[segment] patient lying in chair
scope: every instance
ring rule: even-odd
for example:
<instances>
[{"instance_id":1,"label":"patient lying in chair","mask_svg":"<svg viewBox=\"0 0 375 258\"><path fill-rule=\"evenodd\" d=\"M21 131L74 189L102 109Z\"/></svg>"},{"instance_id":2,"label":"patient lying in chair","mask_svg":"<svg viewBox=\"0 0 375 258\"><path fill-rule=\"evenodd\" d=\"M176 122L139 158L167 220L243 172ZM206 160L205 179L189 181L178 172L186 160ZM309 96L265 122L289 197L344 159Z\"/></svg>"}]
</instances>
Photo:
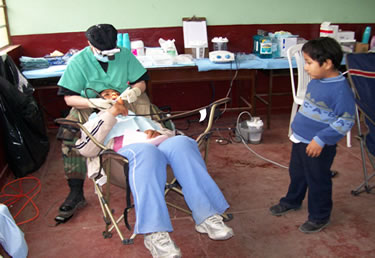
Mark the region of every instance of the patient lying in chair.
<instances>
[{"instance_id":1,"label":"patient lying in chair","mask_svg":"<svg viewBox=\"0 0 375 258\"><path fill-rule=\"evenodd\" d=\"M117 100L111 108L93 115L85 125L98 141L115 150L129 160L129 182L133 197L135 206L136 222L134 228L134 234L145 234L144 243L154 257L180 257L182 253L167 233L173 231L164 196L164 188L167 180L166 167L170 165L177 180L182 187L182 191L186 202L192 212L196 231L207 234L212 240L225 240L233 237L233 230L225 224L221 215L230 207L217 185L208 173L196 141L186 136L175 136L174 132L164 128L158 123L148 118L141 116L137 116L126 108L118 92L109 89L100 93L104 98ZM98 155L100 149L82 132L81 138L77 142L81 154L87 157L94 157ZM88 170L88 176L93 178L97 175Z\"/></svg>"}]
</instances>

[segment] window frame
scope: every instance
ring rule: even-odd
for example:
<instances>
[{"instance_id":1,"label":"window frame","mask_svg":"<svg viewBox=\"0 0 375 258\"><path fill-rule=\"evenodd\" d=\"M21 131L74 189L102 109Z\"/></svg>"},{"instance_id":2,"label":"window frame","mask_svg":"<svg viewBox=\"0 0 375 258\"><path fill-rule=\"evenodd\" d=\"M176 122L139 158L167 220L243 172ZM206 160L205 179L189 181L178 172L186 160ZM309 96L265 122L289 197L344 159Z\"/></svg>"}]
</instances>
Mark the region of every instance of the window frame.
<instances>
[{"instance_id":1,"label":"window frame","mask_svg":"<svg viewBox=\"0 0 375 258\"><path fill-rule=\"evenodd\" d=\"M0 25L0 28L5 28L6 30L8 44L3 46L0 46L0 49L3 49L11 45L12 44L10 34L9 24L8 17L7 9L6 0L2 0L2 4L0 1L0 8L4 15L5 21L5 25Z\"/></svg>"}]
</instances>

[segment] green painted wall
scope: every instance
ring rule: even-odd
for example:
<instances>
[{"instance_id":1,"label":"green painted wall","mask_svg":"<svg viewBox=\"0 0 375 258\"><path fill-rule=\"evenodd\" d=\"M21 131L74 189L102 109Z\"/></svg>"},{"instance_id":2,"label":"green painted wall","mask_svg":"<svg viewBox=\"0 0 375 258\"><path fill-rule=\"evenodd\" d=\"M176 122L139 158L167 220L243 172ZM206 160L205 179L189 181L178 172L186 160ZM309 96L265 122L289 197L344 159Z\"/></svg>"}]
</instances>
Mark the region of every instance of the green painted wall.
<instances>
[{"instance_id":1,"label":"green painted wall","mask_svg":"<svg viewBox=\"0 0 375 258\"><path fill-rule=\"evenodd\" d=\"M270 0L264 1L244 0L136 0L28 0L7 0L9 21L10 25L11 35L20 35L65 32L85 31L89 26L99 23L111 23L119 29L134 28L169 27L182 25L182 17L201 16L206 17L208 25L259 24L318 23L326 20L335 23L375 23L375 0Z\"/></svg>"}]
</instances>

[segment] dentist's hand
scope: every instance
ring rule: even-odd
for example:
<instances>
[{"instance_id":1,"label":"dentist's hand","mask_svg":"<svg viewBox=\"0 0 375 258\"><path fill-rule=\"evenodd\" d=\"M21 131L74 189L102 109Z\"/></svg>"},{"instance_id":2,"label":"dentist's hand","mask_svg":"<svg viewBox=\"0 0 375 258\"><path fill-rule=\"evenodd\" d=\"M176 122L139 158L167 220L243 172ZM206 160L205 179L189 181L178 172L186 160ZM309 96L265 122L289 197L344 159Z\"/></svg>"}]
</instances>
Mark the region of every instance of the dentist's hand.
<instances>
[{"instance_id":1,"label":"dentist's hand","mask_svg":"<svg viewBox=\"0 0 375 258\"><path fill-rule=\"evenodd\" d=\"M95 108L101 110L106 110L112 107L115 102L114 101L110 99L96 98L91 98L86 100L88 100L88 106L91 108Z\"/></svg>"},{"instance_id":2,"label":"dentist's hand","mask_svg":"<svg viewBox=\"0 0 375 258\"><path fill-rule=\"evenodd\" d=\"M132 103L136 101L138 96L140 96L142 92L140 88L136 87L130 88L129 86L120 96L120 98L128 102L128 103Z\"/></svg>"}]
</instances>

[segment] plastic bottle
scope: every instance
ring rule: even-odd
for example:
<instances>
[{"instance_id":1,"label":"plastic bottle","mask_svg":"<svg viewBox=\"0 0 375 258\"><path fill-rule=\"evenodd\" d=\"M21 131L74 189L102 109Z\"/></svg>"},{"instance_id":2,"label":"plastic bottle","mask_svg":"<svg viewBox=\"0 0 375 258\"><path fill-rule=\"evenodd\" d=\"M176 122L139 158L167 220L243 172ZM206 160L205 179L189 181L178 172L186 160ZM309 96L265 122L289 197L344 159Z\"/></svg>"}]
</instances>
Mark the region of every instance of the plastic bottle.
<instances>
[{"instance_id":1,"label":"plastic bottle","mask_svg":"<svg viewBox=\"0 0 375 258\"><path fill-rule=\"evenodd\" d=\"M257 34L258 35L254 35L253 38L253 52L255 55L259 55L260 44L260 40L262 36Z\"/></svg>"},{"instance_id":2,"label":"plastic bottle","mask_svg":"<svg viewBox=\"0 0 375 258\"><path fill-rule=\"evenodd\" d=\"M117 36L117 46L122 47L123 45L123 35L120 33L118 33Z\"/></svg>"},{"instance_id":3,"label":"plastic bottle","mask_svg":"<svg viewBox=\"0 0 375 258\"><path fill-rule=\"evenodd\" d=\"M123 47L127 48L127 49L131 50L131 46L130 39L128 33L124 33L123 36Z\"/></svg>"},{"instance_id":4,"label":"plastic bottle","mask_svg":"<svg viewBox=\"0 0 375 258\"><path fill-rule=\"evenodd\" d=\"M375 35L373 36L372 37L370 44L370 48L371 50L375 48Z\"/></svg>"},{"instance_id":5,"label":"plastic bottle","mask_svg":"<svg viewBox=\"0 0 375 258\"><path fill-rule=\"evenodd\" d=\"M278 45L278 39L276 35L277 34L272 33L269 33L269 36L271 40L272 44L272 58L276 58L280 57L280 53Z\"/></svg>"},{"instance_id":6,"label":"plastic bottle","mask_svg":"<svg viewBox=\"0 0 375 258\"><path fill-rule=\"evenodd\" d=\"M371 33L371 27L369 26L367 26L363 34L362 43L367 44L369 43L369 41Z\"/></svg>"},{"instance_id":7,"label":"plastic bottle","mask_svg":"<svg viewBox=\"0 0 375 258\"><path fill-rule=\"evenodd\" d=\"M266 36L265 36L261 38L260 43L259 56L262 58L272 58L272 42L270 37Z\"/></svg>"}]
</instances>

